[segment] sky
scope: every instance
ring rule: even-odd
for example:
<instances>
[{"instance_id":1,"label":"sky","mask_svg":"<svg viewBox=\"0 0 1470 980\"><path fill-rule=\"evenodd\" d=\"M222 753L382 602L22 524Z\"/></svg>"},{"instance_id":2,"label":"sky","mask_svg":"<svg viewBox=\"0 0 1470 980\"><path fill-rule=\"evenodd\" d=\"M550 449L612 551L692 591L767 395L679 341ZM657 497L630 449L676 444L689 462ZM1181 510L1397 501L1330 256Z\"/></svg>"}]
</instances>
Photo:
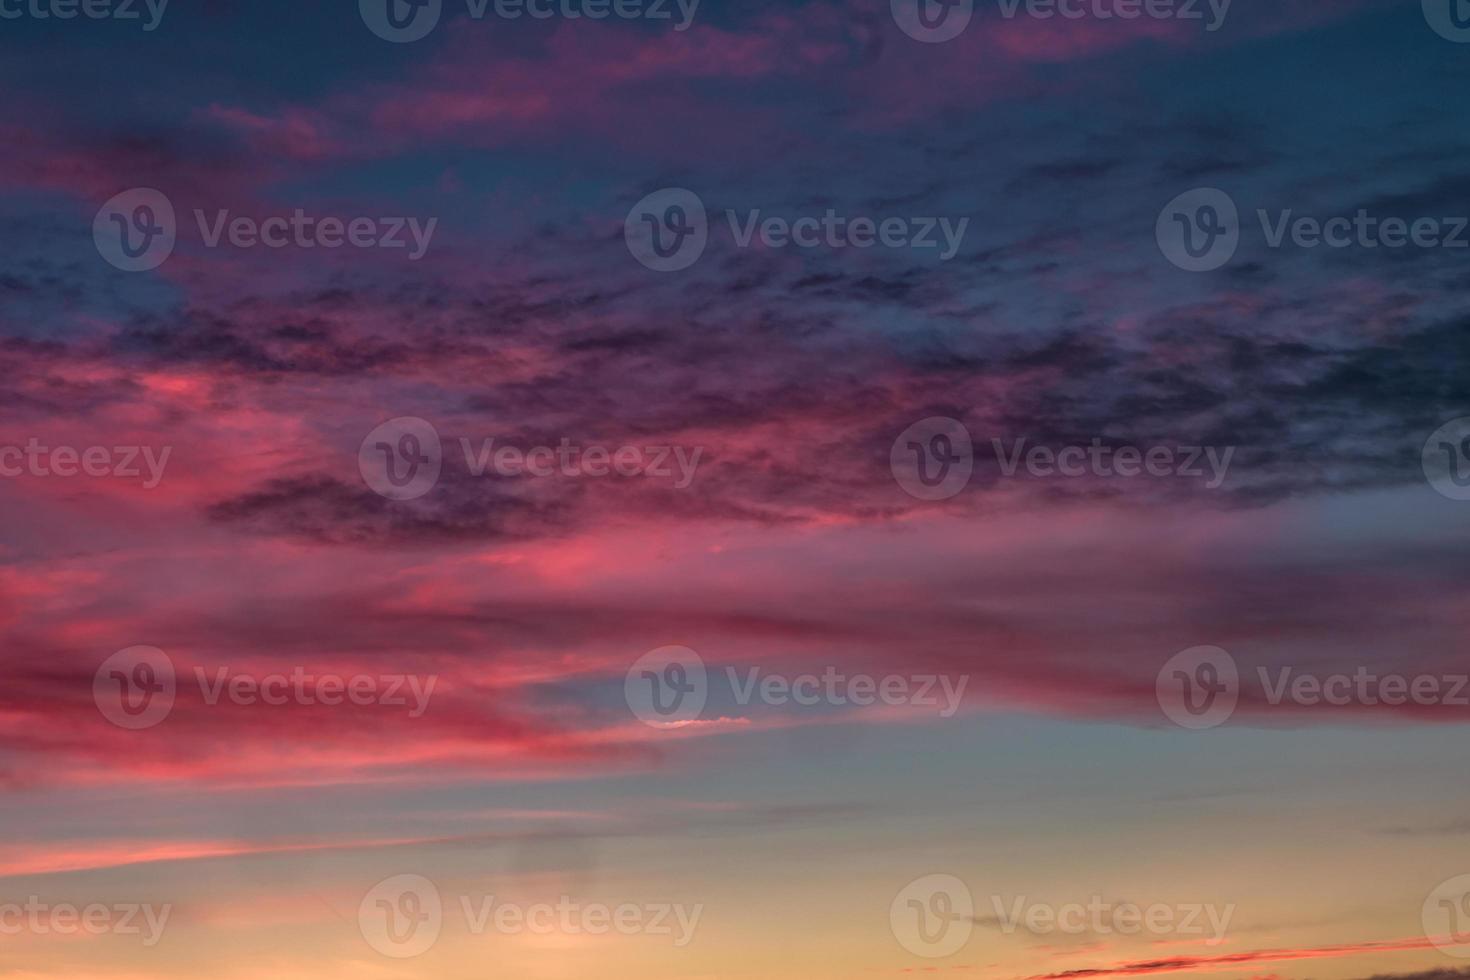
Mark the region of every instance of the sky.
<instances>
[{"instance_id":1,"label":"sky","mask_svg":"<svg viewBox=\"0 0 1470 980\"><path fill-rule=\"evenodd\" d=\"M369 0L295 5L224 0L0 0L0 345L0 980L487 980L815 980L922 975L1031 980L1159 976L1224 980L1454 980L1470 974L1470 658L1470 299L1469 113L1470 7L1459 0L486 0Z\"/></svg>"}]
</instances>

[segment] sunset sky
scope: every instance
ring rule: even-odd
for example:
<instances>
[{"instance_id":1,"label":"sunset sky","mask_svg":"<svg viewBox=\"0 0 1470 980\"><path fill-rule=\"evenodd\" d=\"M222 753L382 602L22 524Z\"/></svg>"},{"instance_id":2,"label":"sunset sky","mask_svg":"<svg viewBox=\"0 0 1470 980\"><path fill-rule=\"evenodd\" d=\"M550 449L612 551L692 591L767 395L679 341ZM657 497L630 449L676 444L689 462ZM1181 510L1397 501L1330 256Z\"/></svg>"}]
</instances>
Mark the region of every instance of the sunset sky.
<instances>
[{"instance_id":1,"label":"sunset sky","mask_svg":"<svg viewBox=\"0 0 1470 980\"><path fill-rule=\"evenodd\" d=\"M1199 17L1101 17L1127 0L1088 0L1065 18L984 0L953 39L916 39L911 0L666 0L669 17L565 16L509 18L449 0L423 38L387 40L384 17L428 16L405 0L133 2L134 17L39 16L68 0L0 0L0 404L0 980L819 980L926 975L1025 980L1157 975L1244 980L1444 979L1470 963L1470 685L1470 488L1470 247L1272 242L1296 217L1430 219L1450 234L1470 212L1470 3L1442 0L1198 0ZM741 242L742 227L828 215L931 226L936 244ZM1014 454L1036 447L1198 451L1199 474L1046 473ZM1177 213L1202 221L1218 190L1238 211L1238 248L1217 268L1194 272L1164 238ZM399 236L401 246L258 242L230 226L287 229L296 213ZM1432 681L1433 699L1282 697L1291 677ZM659 269L638 229L704 210L708 240L686 268ZM605 449L604 473L499 473L493 449ZM500 928L479 914L493 904L570 906L583 928ZM1161 910L1157 928L1047 927L1087 905ZM780 696L805 675L890 682L897 697ZM21 907L107 908L99 934L36 925ZM953 450L961 484L931 492L905 458ZM658 720L663 682L697 685L701 711ZM1223 684L1238 676L1221 716L1190 710L1191 685ZM624 906L647 927L587 929L587 910ZM133 270L125 235L173 245ZM438 929L405 943L395 915ZM922 22L956 11L922 0Z\"/></svg>"}]
</instances>

